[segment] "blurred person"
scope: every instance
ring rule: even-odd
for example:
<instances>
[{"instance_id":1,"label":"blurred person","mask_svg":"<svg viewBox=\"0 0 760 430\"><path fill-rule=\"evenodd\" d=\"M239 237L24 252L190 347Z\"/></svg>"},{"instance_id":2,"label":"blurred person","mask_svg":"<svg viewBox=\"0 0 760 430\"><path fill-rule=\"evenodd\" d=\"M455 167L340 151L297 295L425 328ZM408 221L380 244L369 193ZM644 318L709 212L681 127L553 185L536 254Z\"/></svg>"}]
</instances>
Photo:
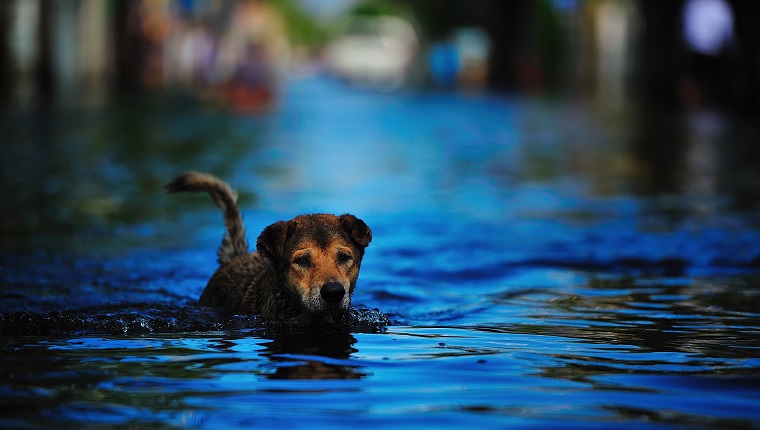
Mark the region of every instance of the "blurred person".
<instances>
[{"instance_id":1,"label":"blurred person","mask_svg":"<svg viewBox=\"0 0 760 430\"><path fill-rule=\"evenodd\" d=\"M456 85L460 67L459 56L456 48L453 44L441 42L433 45L430 50L428 56L428 70L434 82L438 85L450 88Z\"/></svg>"},{"instance_id":2,"label":"blurred person","mask_svg":"<svg viewBox=\"0 0 760 430\"><path fill-rule=\"evenodd\" d=\"M489 36L481 29L476 27L463 27L455 30L450 38L450 42L442 42L434 44L428 52L428 71L436 84L445 87L458 87L471 90L484 88L488 78L489 62L491 43Z\"/></svg>"},{"instance_id":3,"label":"blurred person","mask_svg":"<svg viewBox=\"0 0 760 430\"><path fill-rule=\"evenodd\" d=\"M170 34L172 25L172 20L168 6L165 1L153 0L146 0L141 2L135 18L139 25L140 40L144 54L144 64L141 72L143 85L150 89L157 89L163 87L167 80L167 68L165 62L165 41Z\"/></svg>"},{"instance_id":4,"label":"blurred person","mask_svg":"<svg viewBox=\"0 0 760 430\"><path fill-rule=\"evenodd\" d=\"M247 112L265 110L273 101L275 95L274 88L274 73L268 60L263 46L255 41L248 41L244 55L239 60L233 75L227 84L226 103L236 111Z\"/></svg>"},{"instance_id":5,"label":"blurred person","mask_svg":"<svg viewBox=\"0 0 760 430\"><path fill-rule=\"evenodd\" d=\"M485 86L488 77L490 50L491 52L491 42L489 37L482 29L475 27L463 27L454 32L453 39L458 51L461 67L459 71L459 83L461 87L472 89L480 89Z\"/></svg>"},{"instance_id":6,"label":"blurred person","mask_svg":"<svg viewBox=\"0 0 760 430\"><path fill-rule=\"evenodd\" d=\"M276 99L277 91L287 66L290 50L283 22L276 10L264 2L238 2L232 13L228 28L219 41L219 53L215 60L215 77L219 82L221 100L235 111L254 112L268 109Z\"/></svg>"}]
</instances>

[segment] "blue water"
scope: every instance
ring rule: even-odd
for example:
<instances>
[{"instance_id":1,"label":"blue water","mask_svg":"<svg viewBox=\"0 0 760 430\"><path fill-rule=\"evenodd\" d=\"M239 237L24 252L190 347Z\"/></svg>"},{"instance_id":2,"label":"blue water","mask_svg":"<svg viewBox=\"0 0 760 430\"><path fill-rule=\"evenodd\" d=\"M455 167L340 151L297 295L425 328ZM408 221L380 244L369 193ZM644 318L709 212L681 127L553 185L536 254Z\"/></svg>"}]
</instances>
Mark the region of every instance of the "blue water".
<instances>
[{"instance_id":1,"label":"blue water","mask_svg":"<svg viewBox=\"0 0 760 430\"><path fill-rule=\"evenodd\" d=\"M709 110L654 115L628 107L602 107L568 101L550 101L500 94L405 93L379 94L352 89L320 78L289 82L274 110L258 117L226 113L187 97L89 109L5 113L0 124L8 154L2 162L2 210L0 249L0 428L249 427L374 428L760 428L760 200L757 134L752 124ZM380 308L394 323L331 331L270 326L254 318L223 318L194 304L216 266L214 253L222 235L221 218L207 195L165 195L160 185L189 168L214 172L237 187L250 240L268 224L306 212L354 213L374 230L353 301L360 309Z\"/></svg>"}]
</instances>

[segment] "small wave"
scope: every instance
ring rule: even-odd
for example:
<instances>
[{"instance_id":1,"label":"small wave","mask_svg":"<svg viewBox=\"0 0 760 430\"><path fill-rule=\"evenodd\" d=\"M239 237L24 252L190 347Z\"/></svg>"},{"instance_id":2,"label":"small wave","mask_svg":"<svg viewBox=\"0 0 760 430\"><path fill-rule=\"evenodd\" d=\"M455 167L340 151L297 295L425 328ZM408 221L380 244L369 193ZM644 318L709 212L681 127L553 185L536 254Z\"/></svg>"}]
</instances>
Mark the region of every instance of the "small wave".
<instances>
[{"instance_id":1,"label":"small wave","mask_svg":"<svg viewBox=\"0 0 760 430\"><path fill-rule=\"evenodd\" d=\"M316 328L323 331L380 332L390 324L390 319L377 309L353 308L347 313L333 318L325 318L307 323L290 321L284 322L261 319L256 316L242 316L222 317L211 308L201 308L190 305L180 307L160 304L148 304L141 306L134 306L96 309L85 311L23 312L11 312L0 314L0 333L5 336L65 336L98 334L121 335L133 335L157 333L171 333L255 329L266 331L297 330Z\"/></svg>"}]
</instances>

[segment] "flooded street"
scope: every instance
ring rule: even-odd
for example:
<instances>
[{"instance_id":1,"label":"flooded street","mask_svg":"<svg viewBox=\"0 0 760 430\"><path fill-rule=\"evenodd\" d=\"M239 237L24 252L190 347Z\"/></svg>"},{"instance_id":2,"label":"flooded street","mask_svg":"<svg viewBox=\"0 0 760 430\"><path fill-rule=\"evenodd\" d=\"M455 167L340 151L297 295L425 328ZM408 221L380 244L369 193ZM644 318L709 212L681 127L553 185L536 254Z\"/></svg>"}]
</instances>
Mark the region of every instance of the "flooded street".
<instances>
[{"instance_id":1,"label":"flooded street","mask_svg":"<svg viewBox=\"0 0 760 430\"><path fill-rule=\"evenodd\" d=\"M675 114L490 93L416 92L386 94L351 88L326 78L289 81L276 108L266 114L246 115L220 111L189 97L93 109L12 113L0 118L3 140L0 257L0 427L185 427L236 428L307 425L311 427L520 428L760 428L760 204L760 135L752 122L705 109ZM211 171L236 187L250 242L269 224L302 213L351 213L365 220L373 232L352 303L363 309L380 308L393 324L358 326L347 334L277 329L252 318L223 318L194 304L217 265L215 252L223 233L221 216L207 195L167 195L161 186L185 170Z\"/></svg>"}]
</instances>

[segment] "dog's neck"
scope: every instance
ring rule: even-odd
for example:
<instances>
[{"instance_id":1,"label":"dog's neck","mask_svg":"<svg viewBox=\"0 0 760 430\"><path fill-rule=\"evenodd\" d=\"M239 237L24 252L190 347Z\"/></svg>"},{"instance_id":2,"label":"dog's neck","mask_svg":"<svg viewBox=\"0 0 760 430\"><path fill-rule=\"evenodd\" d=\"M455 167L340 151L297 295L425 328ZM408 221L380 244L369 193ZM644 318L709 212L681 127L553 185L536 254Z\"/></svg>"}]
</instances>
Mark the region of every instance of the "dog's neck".
<instances>
[{"instance_id":1,"label":"dog's neck","mask_svg":"<svg viewBox=\"0 0 760 430\"><path fill-rule=\"evenodd\" d=\"M263 274L261 280L258 284L260 288L250 288L241 306L245 308L251 308L251 304L255 303L260 312L261 317L268 319L278 319L282 320L297 317L305 312L304 306L302 304L299 297L287 287L286 283L278 273L275 267L270 266Z\"/></svg>"}]
</instances>

